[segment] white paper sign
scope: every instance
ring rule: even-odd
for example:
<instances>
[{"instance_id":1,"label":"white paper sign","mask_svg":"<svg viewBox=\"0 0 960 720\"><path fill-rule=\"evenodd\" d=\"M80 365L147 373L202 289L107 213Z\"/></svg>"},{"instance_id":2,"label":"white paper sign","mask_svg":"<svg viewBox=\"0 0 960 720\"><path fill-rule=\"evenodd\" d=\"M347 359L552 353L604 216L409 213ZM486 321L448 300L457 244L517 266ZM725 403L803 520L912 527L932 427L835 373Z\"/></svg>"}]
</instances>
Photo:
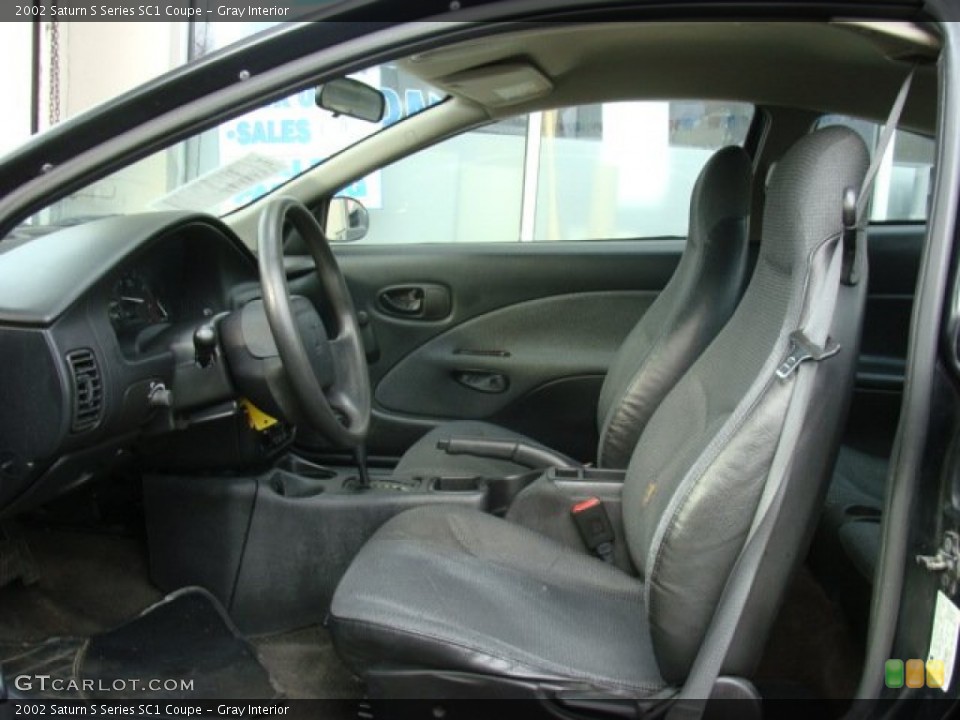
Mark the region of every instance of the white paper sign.
<instances>
[{"instance_id":1,"label":"white paper sign","mask_svg":"<svg viewBox=\"0 0 960 720\"><path fill-rule=\"evenodd\" d=\"M278 159L254 153L248 154L216 169L180 187L154 203L155 209L204 210L211 210L253 185L266 180L285 170L286 164Z\"/></svg>"},{"instance_id":2,"label":"white paper sign","mask_svg":"<svg viewBox=\"0 0 960 720\"><path fill-rule=\"evenodd\" d=\"M944 664L944 677L941 689L945 694L949 689L953 674L957 648L958 632L960 632L960 609L942 592L938 590L928 660L941 660Z\"/></svg>"}]
</instances>

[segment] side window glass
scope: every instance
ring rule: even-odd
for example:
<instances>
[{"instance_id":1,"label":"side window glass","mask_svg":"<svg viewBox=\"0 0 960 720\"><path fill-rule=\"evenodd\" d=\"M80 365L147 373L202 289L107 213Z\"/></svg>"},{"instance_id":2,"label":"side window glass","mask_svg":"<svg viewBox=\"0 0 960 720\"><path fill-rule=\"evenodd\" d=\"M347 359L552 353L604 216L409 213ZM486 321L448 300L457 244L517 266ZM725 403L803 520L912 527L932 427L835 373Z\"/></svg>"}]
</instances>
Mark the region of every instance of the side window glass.
<instances>
[{"instance_id":1,"label":"side window glass","mask_svg":"<svg viewBox=\"0 0 960 720\"><path fill-rule=\"evenodd\" d=\"M368 244L501 242L517 241L520 222L525 144L525 129L515 121L507 121L465 133L414 154L376 172L360 182L367 184L362 195L369 214L369 230L361 242Z\"/></svg>"},{"instance_id":2,"label":"side window glass","mask_svg":"<svg viewBox=\"0 0 960 720\"><path fill-rule=\"evenodd\" d=\"M524 226L524 238L538 241L685 237L688 229L689 203L694 183L707 160L722 146L744 144L753 116L753 107L742 103L686 102L630 102L576 107L543 113L539 136L539 164L536 175L536 208L531 221Z\"/></svg>"},{"instance_id":3,"label":"side window glass","mask_svg":"<svg viewBox=\"0 0 960 720\"><path fill-rule=\"evenodd\" d=\"M871 207L871 222L903 222L926 221L928 214L928 198L931 187L935 155L935 143L933 139L906 131L897 130L876 177ZM883 127L873 122L837 115L827 115L818 120L817 127L840 125L852 128L862 136L870 149L875 150Z\"/></svg>"},{"instance_id":4,"label":"side window glass","mask_svg":"<svg viewBox=\"0 0 960 720\"><path fill-rule=\"evenodd\" d=\"M563 108L508 119L444 141L375 172L345 192L362 196L369 213L369 230L361 242L374 244L566 241L686 237L690 196L698 174L711 155L722 146L744 143L754 115L754 106L734 103L679 101L611 103Z\"/></svg>"}]
</instances>

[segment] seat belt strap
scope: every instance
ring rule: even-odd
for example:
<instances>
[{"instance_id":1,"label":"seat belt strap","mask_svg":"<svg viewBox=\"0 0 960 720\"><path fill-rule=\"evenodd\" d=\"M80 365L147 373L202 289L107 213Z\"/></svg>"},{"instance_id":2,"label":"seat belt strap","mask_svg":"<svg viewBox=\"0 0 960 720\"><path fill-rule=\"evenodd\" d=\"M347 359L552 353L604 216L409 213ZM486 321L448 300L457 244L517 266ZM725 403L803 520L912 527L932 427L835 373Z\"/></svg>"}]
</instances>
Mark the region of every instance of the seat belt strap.
<instances>
[{"instance_id":1,"label":"seat belt strap","mask_svg":"<svg viewBox=\"0 0 960 720\"><path fill-rule=\"evenodd\" d=\"M858 196L851 188L846 191L843 204L843 232L844 262L842 278L844 284L855 285L859 280L857 272L857 235L864 227L866 212L872 197L873 186L896 130L915 75L915 68L912 68L903 82L889 114L878 141Z\"/></svg>"},{"instance_id":2,"label":"seat belt strap","mask_svg":"<svg viewBox=\"0 0 960 720\"><path fill-rule=\"evenodd\" d=\"M667 720L700 720L706 708L706 703L720 675L781 510L786 492L786 482L793 459L792 451L803 430L807 407L812 397L815 373L798 371L804 360L819 360L835 355L839 348L829 344L828 334L846 260L846 233L842 234L830 262L832 282L828 281L826 296L819 304L828 303L829 312L812 312L803 329L791 335L791 349L797 347L796 338L803 338L808 357L796 358L781 380L785 380L795 373L796 379L778 445L768 476L767 486L755 513L753 524L725 587L718 606L687 679L667 715ZM899 120L915 71L911 69L897 96L863 182L855 207L852 242L856 243L856 233L860 230L876 175ZM787 368L786 360L778 369L778 375ZM842 271L834 275L838 261Z\"/></svg>"},{"instance_id":3,"label":"seat belt strap","mask_svg":"<svg viewBox=\"0 0 960 720\"><path fill-rule=\"evenodd\" d=\"M899 91L877 144L871 163L867 171L856 205L856 217L858 225L862 222L870 198L873 185L894 134L899 124L900 118L913 81L916 70L912 68L906 77Z\"/></svg>"}]
</instances>

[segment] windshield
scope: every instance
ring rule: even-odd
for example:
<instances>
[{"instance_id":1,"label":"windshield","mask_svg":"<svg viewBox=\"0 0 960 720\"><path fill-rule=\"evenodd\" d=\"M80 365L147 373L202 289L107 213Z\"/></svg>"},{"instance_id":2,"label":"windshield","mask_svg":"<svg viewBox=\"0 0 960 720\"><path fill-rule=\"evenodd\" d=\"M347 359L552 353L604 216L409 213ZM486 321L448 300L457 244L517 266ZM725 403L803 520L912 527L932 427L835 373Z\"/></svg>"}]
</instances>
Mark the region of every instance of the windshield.
<instances>
[{"instance_id":1,"label":"windshield","mask_svg":"<svg viewBox=\"0 0 960 720\"><path fill-rule=\"evenodd\" d=\"M134 163L45 208L23 224L30 226L60 226L73 224L97 217L154 210L185 210L209 212L221 216L250 203L348 147L444 99L439 91L388 62L351 76L383 91L387 103L382 122L375 123L333 114L316 106L313 87L263 106ZM344 189L343 194L375 203L379 193L377 174Z\"/></svg>"}]
</instances>

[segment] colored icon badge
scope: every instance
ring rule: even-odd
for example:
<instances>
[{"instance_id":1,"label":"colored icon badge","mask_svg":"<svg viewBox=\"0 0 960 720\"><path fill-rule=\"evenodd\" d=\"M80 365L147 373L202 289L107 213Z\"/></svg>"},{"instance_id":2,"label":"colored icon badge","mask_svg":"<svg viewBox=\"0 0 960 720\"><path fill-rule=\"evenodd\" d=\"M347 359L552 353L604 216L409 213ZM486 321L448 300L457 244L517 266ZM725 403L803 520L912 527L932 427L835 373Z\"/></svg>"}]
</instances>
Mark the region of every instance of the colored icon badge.
<instances>
[{"instance_id":1,"label":"colored icon badge","mask_svg":"<svg viewBox=\"0 0 960 720\"><path fill-rule=\"evenodd\" d=\"M902 660L892 659L886 661L885 666L885 683L887 688L896 689L903 688L905 681L905 675L904 664Z\"/></svg>"},{"instance_id":2,"label":"colored icon badge","mask_svg":"<svg viewBox=\"0 0 960 720\"><path fill-rule=\"evenodd\" d=\"M927 687L938 689L943 687L945 680L945 665L943 660L928 660L926 664L926 681Z\"/></svg>"},{"instance_id":3,"label":"colored icon badge","mask_svg":"<svg viewBox=\"0 0 960 720\"><path fill-rule=\"evenodd\" d=\"M925 683L925 665L924 661L917 659L912 659L907 661L906 666L906 685L908 688L915 689L923 688Z\"/></svg>"}]
</instances>

